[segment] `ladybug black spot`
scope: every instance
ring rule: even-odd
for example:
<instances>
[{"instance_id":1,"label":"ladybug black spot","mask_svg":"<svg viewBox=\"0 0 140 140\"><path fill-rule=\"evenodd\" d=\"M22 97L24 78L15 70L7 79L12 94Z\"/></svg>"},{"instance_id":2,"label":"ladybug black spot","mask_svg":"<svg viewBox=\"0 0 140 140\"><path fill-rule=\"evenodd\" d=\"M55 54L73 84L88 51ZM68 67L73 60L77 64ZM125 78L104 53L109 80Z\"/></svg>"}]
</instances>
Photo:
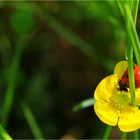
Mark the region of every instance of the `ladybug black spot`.
<instances>
[{"instance_id":1,"label":"ladybug black spot","mask_svg":"<svg viewBox=\"0 0 140 140\"><path fill-rule=\"evenodd\" d=\"M119 83L119 90L122 91L128 91L128 85L127 84L122 82L122 80L120 80Z\"/></svg>"}]
</instances>

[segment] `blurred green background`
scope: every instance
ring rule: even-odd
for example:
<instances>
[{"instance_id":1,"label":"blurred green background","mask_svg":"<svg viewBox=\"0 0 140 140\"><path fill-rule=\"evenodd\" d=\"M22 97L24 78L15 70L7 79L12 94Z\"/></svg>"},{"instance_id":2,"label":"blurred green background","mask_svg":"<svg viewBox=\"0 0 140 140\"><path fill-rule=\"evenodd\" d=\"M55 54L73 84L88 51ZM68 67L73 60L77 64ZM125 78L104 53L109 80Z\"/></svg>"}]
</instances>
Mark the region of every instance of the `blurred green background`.
<instances>
[{"instance_id":1,"label":"blurred green background","mask_svg":"<svg viewBox=\"0 0 140 140\"><path fill-rule=\"evenodd\" d=\"M73 138L71 139L82 138L102 138L106 126L96 117L92 106L78 111L73 111L73 107L78 103L93 96L94 91L97 85L103 78L112 73L115 65L118 61L126 59L125 58L124 26L121 14L117 6L116 1L104 1L100 2L96 1L66 1L68 2L60 1L32 1L28 2L24 1L19 2L1 1L0 4L0 114L1 122L9 134L13 138L33 138L38 137L64 139ZM113 129L111 137L116 138L120 137L117 127ZM34 126L34 118L38 126Z\"/></svg>"}]
</instances>

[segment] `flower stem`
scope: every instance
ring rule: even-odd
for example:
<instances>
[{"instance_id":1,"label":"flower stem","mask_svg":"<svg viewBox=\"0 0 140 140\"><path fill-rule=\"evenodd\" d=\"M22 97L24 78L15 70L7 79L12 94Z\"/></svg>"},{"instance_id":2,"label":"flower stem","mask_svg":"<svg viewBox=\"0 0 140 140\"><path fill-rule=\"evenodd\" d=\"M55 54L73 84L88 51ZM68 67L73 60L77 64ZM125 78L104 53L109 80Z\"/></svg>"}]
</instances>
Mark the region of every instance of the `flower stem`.
<instances>
[{"instance_id":1,"label":"flower stem","mask_svg":"<svg viewBox=\"0 0 140 140\"><path fill-rule=\"evenodd\" d=\"M137 129L135 132L134 130L134 139L137 140L139 139L139 133Z\"/></svg>"},{"instance_id":2,"label":"flower stem","mask_svg":"<svg viewBox=\"0 0 140 140\"><path fill-rule=\"evenodd\" d=\"M112 128L113 127L108 125L106 128L106 129L103 136L103 140L107 140L109 138Z\"/></svg>"},{"instance_id":3,"label":"flower stem","mask_svg":"<svg viewBox=\"0 0 140 140\"><path fill-rule=\"evenodd\" d=\"M122 132L121 140L122 138L122 140L126 140L127 138L127 133L126 132Z\"/></svg>"},{"instance_id":4,"label":"flower stem","mask_svg":"<svg viewBox=\"0 0 140 140\"><path fill-rule=\"evenodd\" d=\"M135 81L134 77L133 62L133 45L132 47L131 43L129 39L129 36L131 31L130 22L129 14L127 14L129 9L127 8L129 7L125 6L124 7L126 11L126 44L127 50L128 64L129 81L130 88L131 98L131 104L134 106L136 106L135 91ZM138 54L136 57L139 56Z\"/></svg>"},{"instance_id":5,"label":"flower stem","mask_svg":"<svg viewBox=\"0 0 140 140\"><path fill-rule=\"evenodd\" d=\"M126 15L127 29L127 34L128 38L132 44L134 49L134 51L138 65L140 65L140 44L137 32L135 27L135 23L134 22L131 14L129 9L127 5L124 6L124 7Z\"/></svg>"},{"instance_id":6,"label":"flower stem","mask_svg":"<svg viewBox=\"0 0 140 140\"><path fill-rule=\"evenodd\" d=\"M127 48L128 52L127 50L128 54L128 66L129 80L130 89L131 97L131 102L133 106L136 106L135 91L135 81L134 77L133 62L133 49L131 45L130 45L128 41L127 45L128 44L127 46L128 50Z\"/></svg>"},{"instance_id":7,"label":"flower stem","mask_svg":"<svg viewBox=\"0 0 140 140\"><path fill-rule=\"evenodd\" d=\"M2 119L2 125L6 127L10 113L14 98L15 92L17 81L18 74L19 70L20 60L22 52L22 48L23 49L26 38L27 37L23 37L19 38L19 39L17 43L17 47L14 57L13 55L13 59L9 68L7 79L7 86L6 93L3 105L3 109L2 116L1 121Z\"/></svg>"},{"instance_id":8,"label":"flower stem","mask_svg":"<svg viewBox=\"0 0 140 140\"><path fill-rule=\"evenodd\" d=\"M132 8L132 12L131 10L132 14L134 23L136 26L137 17L139 4L139 0L134 0L133 3Z\"/></svg>"},{"instance_id":9,"label":"flower stem","mask_svg":"<svg viewBox=\"0 0 140 140\"><path fill-rule=\"evenodd\" d=\"M133 62L133 50L134 48L134 52L136 60L138 65L140 65L140 44L138 35L136 29L136 23L138 10L139 4L139 0L127 1L126 3L122 3L118 0L118 5L123 16L125 21L126 21L126 49L128 61L128 67L129 77L129 81L131 97L131 104L134 106L136 106L135 91L135 81L134 77ZM134 139L138 139L139 138L138 133L138 131L134 131ZM122 133L122 139L126 139L127 133ZM129 6L127 3L127 2L131 3ZM130 7L131 5L131 9Z\"/></svg>"}]
</instances>

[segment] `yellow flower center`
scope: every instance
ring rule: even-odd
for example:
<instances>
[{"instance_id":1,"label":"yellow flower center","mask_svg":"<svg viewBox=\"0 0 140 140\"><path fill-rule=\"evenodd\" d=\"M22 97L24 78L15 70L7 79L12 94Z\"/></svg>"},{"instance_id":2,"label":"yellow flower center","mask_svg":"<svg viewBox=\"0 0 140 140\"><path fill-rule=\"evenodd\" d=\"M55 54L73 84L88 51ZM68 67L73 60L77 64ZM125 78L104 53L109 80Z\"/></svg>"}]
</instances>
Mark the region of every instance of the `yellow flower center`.
<instances>
[{"instance_id":1,"label":"yellow flower center","mask_svg":"<svg viewBox=\"0 0 140 140\"><path fill-rule=\"evenodd\" d=\"M119 91L111 97L110 100L113 105L119 109L122 109L128 106L130 102L130 100L126 91Z\"/></svg>"}]
</instances>

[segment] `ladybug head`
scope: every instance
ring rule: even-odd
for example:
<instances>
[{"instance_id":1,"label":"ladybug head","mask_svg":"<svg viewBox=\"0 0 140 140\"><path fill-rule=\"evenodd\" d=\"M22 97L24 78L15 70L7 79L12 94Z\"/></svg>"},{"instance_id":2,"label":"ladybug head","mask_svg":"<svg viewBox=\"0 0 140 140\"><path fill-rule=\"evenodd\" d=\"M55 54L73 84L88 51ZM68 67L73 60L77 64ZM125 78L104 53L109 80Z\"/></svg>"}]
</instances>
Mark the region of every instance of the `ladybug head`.
<instances>
[{"instance_id":1,"label":"ladybug head","mask_svg":"<svg viewBox=\"0 0 140 140\"><path fill-rule=\"evenodd\" d=\"M122 92L122 89L124 91L128 91L129 85L129 79L128 74L128 70L126 70L123 75L119 81L119 88Z\"/></svg>"}]
</instances>

